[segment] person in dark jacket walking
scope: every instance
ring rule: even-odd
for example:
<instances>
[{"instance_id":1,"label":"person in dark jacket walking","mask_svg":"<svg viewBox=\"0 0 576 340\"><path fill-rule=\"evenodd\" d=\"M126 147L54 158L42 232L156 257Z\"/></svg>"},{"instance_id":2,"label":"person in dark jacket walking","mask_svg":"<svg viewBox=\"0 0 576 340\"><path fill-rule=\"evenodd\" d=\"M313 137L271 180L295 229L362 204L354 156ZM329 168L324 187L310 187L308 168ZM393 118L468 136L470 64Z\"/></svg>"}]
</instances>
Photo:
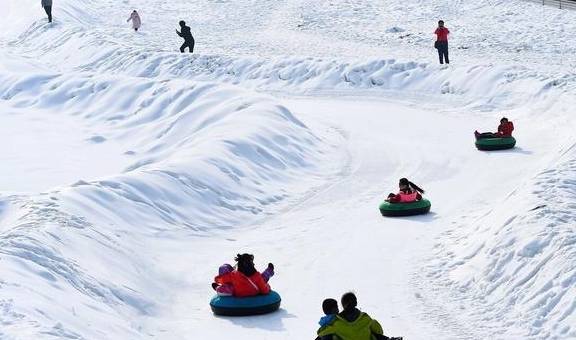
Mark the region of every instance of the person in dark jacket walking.
<instances>
[{"instance_id":1,"label":"person in dark jacket walking","mask_svg":"<svg viewBox=\"0 0 576 340\"><path fill-rule=\"evenodd\" d=\"M441 19L438 23L438 26L434 33L436 34L437 38L434 46L438 51L440 64L444 64L444 60L449 65L448 48L448 36L450 32L444 25L444 21Z\"/></svg>"},{"instance_id":2,"label":"person in dark jacket walking","mask_svg":"<svg viewBox=\"0 0 576 340\"><path fill-rule=\"evenodd\" d=\"M52 0L41 0L41 4L46 13L48 17L48 22L52 23Z\"/></svg>"},{"instance_id":3,"label":"person in dark jacket walking","mask_svg":"<svg viewBox=\"0 0 576 340\"><path fill-rule=\"evenodd\" d=\"M183 44L180 48L181 53L184 53L186 48L188 47L191 54L192 53L193 53L195 42L193 36L192 36L190 27L186 26L186 25L185 21L180 21L179 24L181 28L181 31L176 30L177 34L184 39L184 43Z\"/></svg>"}]
</instances>

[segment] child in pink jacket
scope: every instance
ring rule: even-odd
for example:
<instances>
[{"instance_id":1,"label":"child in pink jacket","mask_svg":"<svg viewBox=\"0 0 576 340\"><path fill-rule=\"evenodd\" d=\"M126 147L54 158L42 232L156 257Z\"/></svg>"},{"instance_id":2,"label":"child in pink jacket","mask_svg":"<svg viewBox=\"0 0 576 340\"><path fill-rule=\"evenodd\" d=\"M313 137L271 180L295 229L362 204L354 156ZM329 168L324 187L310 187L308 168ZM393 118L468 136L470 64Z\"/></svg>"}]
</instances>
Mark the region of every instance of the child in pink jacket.
<instances>
[{"instance_id":1,"label":"child in pink jacket","mask_svg":"<svg viewBox=\"0 0 576 340\"><path fill-rule=\"evenodd\" d=\"M391 193L386 200L387 202L396 203L407 203L422 200L422 195L425 191L407 179L402 177L399 182L399 192L396 194Z\"/></svg>"}]
</instances>

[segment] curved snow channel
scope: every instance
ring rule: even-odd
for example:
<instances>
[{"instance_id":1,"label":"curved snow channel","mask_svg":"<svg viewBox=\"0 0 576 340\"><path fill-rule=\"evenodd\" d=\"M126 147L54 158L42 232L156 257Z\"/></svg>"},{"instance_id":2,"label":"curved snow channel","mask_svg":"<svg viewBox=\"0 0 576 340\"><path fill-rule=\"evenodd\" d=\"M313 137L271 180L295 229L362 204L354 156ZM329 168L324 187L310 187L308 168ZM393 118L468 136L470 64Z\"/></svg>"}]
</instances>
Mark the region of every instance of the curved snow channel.
<instances>
[{"instance_id":1,"label":"curved snow channel","mask_svg":"<svg viewBox=\"0 0 576 340\"><path fill-rule=\"evenodd\" d=\"M136 339L143 336L138 319L156 315L166 303L166 293L180 286L179 273L165 271L166 264L159 261L161 239L181 240L182 251L195 252L199 240L209 237L219 239L228 231L248 226L291 205L293 201L309 196L339 172L346 159L338 149L340 135L329 129L315 134L286 108L270 97L215 84L108 77L104 76L0 74L0 95L9 111L30 112L46 110L80 120L106 134L95 135L83 141L97 146L114 139L122 147L114 152L125 154L133 161L119 173L93 180L87 179L37 195L0 194L0 248L2 277L0 283L0 338L45 338L49 336L91 339ZM54 122L47 119L37 121L38 127L48 130ZM30 138L35 137L33 126L21 132ZM198 268L191 262L183 270L194 272Z\"/></svg>"}]
</instances>

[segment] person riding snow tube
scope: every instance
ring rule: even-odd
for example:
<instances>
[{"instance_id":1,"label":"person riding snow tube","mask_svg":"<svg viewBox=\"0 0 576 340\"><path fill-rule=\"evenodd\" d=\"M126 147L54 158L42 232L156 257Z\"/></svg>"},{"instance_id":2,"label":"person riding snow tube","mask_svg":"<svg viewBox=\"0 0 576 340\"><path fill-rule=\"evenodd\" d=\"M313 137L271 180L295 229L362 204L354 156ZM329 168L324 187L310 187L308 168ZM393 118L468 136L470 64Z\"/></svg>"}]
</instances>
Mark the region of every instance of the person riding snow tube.
<instances>
[{"instance_id":1,"label":"person riding snow tube","mask_svg":"<svg viewBox=\"0 0 576 340\"><path fill-rule=\"evenodd\" d=\"M496 137L494 138L484 138L476 140L475 144L477 149L483 151L488 151L503 150L515 148L516 140L514 137Z\"/></svg>"},{"instance_id":2,"label":"person riding snow tube","mask_svg":"<svg viewBox=\"0 0 576 340\"><path fill-rule=\"evenodd\" d=\"M429 213L431 206L430 200L423 199L422 195L425 191L404 177L399 182L399 193L395 194L391 193L385 201L381 204L379 208L382 215L390 217L397 216L408 216Z\"/></svg>"},{"instance_id":3,"label":"person riding snow tube","mask_svg":"<svg viewBox=\"0 0 576 340\"><path fill-rule=\"evenodd\" d=\"M379 207L382 216L389 217L394 217L409 216L425 214L429 212L431 208L431 202L425 198L421 200L408 203L397 203L383 202Z\"/></svg>"},{"instance_id":4,"label":"person riding snow tube","mask_svg":"<svg viewBox=\"0 0 576 340\"><path fill-rule=\"evenodd\" d=\"M512 133L514 130L514 124L505 117L500 120L500 124L498 127L498 132L494 133L489 132L485 133L480 133L477 131L475 131L475 136L476 140L475 144L478 150L486 151L501 150L510 149L514 147L516 143L515 137L512 137Z\"/></svg>"},{"instance_id":5,"label":"person riding snow tube","mask_svg":"<svg viewBox=\"0 0 576 340\"><path fill-rule=\"evenodd\" d=\"M267 269L261 274L255 269L254 262L254 256L251 254L238 254L235 259L237 263L237 270L227 263L219 267L219 275L215 277L212 287L216 290L217 296L212 299L210 303L213 312L218 315L248 315L268 313L277 310L280 304L280 298L278 294L272 291L268 283L269 279L274 275L274 267L272 263L269 263Z\"/></svg>"},{"instance_id":6,"label":"person riding snow tube","mask_svg":"<svg viewBox=\"0 0 576 340\"><path fill-rule=\"evenodd\" d=\"M279 309L281 302L281 297L276 291L271 291L267 294L247 297L221 296L216 295L210 302L211 309L215 315L228 316L244 316L265 314L273 312Z\"/></svg>"}]
</instances>

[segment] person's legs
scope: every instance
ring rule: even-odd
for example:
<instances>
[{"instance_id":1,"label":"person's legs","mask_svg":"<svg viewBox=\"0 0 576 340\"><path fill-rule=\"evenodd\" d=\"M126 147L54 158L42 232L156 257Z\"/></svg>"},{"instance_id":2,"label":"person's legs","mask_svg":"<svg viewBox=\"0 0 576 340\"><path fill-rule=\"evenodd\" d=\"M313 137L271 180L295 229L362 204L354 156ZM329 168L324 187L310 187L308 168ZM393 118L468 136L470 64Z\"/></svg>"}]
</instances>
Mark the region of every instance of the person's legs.
<instances>
[{"instance_id":1,"label":"person's legs","mask_svg":"<svg viewBox=\"0 0 576 340\"><path fill-rule=\"evenodd\" d=\"M233 296L233 285L231 284L225 284L221 285L216 288L216 292L218 296Z\"/></svg>"},{"instance_id":2,"label":"person's legs","mask_svg":"<svg viewBox=\"0 0 576 340\"><path fill-rule=\"evenodd\" d=\"M440 41L438 45L438 49L440 64L444 64L444 62L449 63L448 56L448 46L447 42L443 41Z\"/></svg>"},{"instance_id":3,"label":"person's legs","mask_svg":"<svg viewBox=\"0 0 576 340\"><path fill-rule=\"evenodd\" d=\"M187 42L184 42L180 48L181 53L184 53L185 49L187 46Z\"/></svg>"},{"instance_id":4,"label":"person's legs","mask_svg":"<svg viewBox=\"0 0 576 340\"><path fill-rule=\"evenodd\" d=\"M51 22L52 22L52 14L51 12L52 6L44 6L45 11L48 17L48 21Z\"/></svg>"},{"instance_id":5,"label":"person's legs","mask_svg":"<svg viewBox=\"0 0 576 340\"><path fill-rule=\"evenodd\" d=\"M445 63L443 61L443 53L441 47L439 46L437 50L438 52L440 65L441 64Z\"/></svg>"},{"instance_id":6,"label":"person's legs","mask_svg":"<svg viewBox=\"0 0 576 340\"><path fill-rule=\"evenodd\" d=\"M495 138L499 136L498 135L494 133L488 132L484 132L486 133L475 133L476 139L478 139Z\"/></svg>"},{"instance_id":7,"label":"person's legs","mask_svg":"<svg viewBox=\"0 0 576 340\"><path fill-rule=\"evenodd\" d=\"M189 52L192 53L193 53L195 43L194 39L187 41L186 43L189 48Z\"/></svg>"}]
</instances>

